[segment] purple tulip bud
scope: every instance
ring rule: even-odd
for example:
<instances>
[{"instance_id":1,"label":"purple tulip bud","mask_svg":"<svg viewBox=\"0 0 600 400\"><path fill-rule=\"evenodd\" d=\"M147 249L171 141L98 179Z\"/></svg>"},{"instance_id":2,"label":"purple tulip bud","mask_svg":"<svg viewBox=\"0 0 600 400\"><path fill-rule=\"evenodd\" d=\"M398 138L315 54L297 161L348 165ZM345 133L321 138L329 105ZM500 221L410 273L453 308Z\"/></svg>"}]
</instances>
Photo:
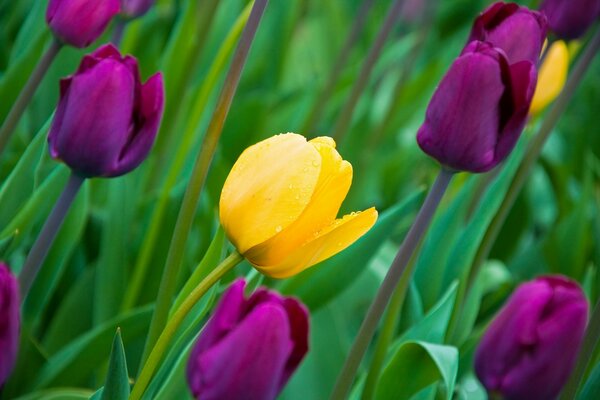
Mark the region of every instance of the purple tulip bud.
<instances>
[{"instance_id":1,"label":"purple tulip bud","mask_svg":"<svg viewBox=\"0 0 600 400\"><path fill-rule=\"evenodd\" d=\"M513 3L497 2L481 13L474 23L468 42L475 40L489 42L494 46L503 50L511 64L525 60L531 61L536 66L546 37L548 23L545 16L541 13Z\"/></svg>"},{"instance_id":2,"label":"purple tulip bud","mask_svg":"<svg viewBox=\"0 0 600 400\"><path fill-rule=\"evenodd\" d=\"M163 112L164 96L162 75L158 73L149 78L145 85L141 83L136 59L130 56L122 57L116 48L109 44L84 57L76 73L62 80L60 86L60 98L48 139L52 157L62 160L74 171L84 177L115 177L126 173L137 167L147 156L154 142Z\"/></svg>"},{"instance_id":3,"label":"purple tulip bud","mask_svg":"<svg viewBox=\"0 0 600 400\"><path fill-rule=\"evenodd\" d=\"M475 41L470 43L452 65L435 92L427 109L425 121L417 133L417 141L422 150L448 168L460 171L483 172L490 170L507 157L519 138L526 121L529 107L534 93L537 76L534 64L524 60L510 66L504 53L488 43Z\"/></svg>"},{"instance_id":4,"label":"purple tulip bud","mask_svg":"<svg viewBox=\"0 0 600 400\"><path fill-rule=\"evenodd\" d=\"M593 23L600 15L600 0L545 0L540 7L540 10L546 14L550 28L556 35L563 39L576 39L582 36Z\"/></svg>"},{"instance_id":5,"label":"purple tulip bud","mask_svg":"<svg viewBox=\"0 0 600 400\"><path fill-rule=\"evenodd\" d=\"M19 286L17 280L5 264L0 262L0 388L4 383L12 371L17 357L20 328L20 311Z\"/></svg>"},{"instance_id":6,"label":"purple tulip bud","mask_svg":"<svg viewBox=\"0 0 600 400\"><path fill-rule=\"evenodd\" d=\"M282 297L278 293L261 288L248 299L244 298L245 281L241 279L233 283L224 294L212 317L205 326L193 348L187 365L187 377L189 386L195 398L205 400L217 400L221 399L236 400L250 399L257 400L274 400L298 366L308 350L309 315L304 305L295 299Z\"/></svg>"},{"instance_id":7,"label":"purple tulip bud","mask_svg":"<svg viewBox=\"0 0 600 400\"><path fill-rule=\"evenodd\" d=\"M577 283L562 276L543 276L519 286L488 328L477 349L475 357L475 370L480 380L489 392L496 392L502 395L508 400L546 400L556 398L571 372L584 334L588 315L588 305L585 295Z\"/></svg>"},{"instance_id":8,"label":"purple tulip bud","mask_svg":"<svg viewBox=\"0 0 600 400\"><path fill-rule=\"evenodd\" d=\"M113 16L119 12L120 8L119 0L49 0L46 16L46 21L56 37L61 41L77 48L85 48L95 41L103 32Z\"/></svg>"},{"instance_id":9,"label":"purple tulip bud","mask_svg":"<svg viewBox=\"0 0 600 400\"><path fill-rule=\"evenodd\" d=\"M129 18L136 18L141 16L145 14L152 6L154 4L154 0L121 0L121 13Z\"/></svg>"}]
</instances>

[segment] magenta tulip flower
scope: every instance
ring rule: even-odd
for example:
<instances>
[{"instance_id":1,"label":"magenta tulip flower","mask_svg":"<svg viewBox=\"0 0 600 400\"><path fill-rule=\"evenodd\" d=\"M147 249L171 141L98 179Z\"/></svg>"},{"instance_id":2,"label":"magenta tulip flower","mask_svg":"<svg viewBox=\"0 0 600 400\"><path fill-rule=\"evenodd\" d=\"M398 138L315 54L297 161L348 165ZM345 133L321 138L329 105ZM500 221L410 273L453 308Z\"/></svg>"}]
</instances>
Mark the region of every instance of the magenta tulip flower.
<instances>
[{"instance_id":1,"label":"magenta tulip flower","mask_svg":"<svg viewBox=\"0 0 600 400\"><path fill-rule=\"evenodd\" d=\"M60 99L48 138L51 155L67 164L74 172L83 177L113 177L125 174L138 166L147 156L154 142L161 120L164 103L164 93L162 75L158 73L149 78L145 84L141 83L136 59L130 56L122 57L117 49L111 45L105 45L83 58L79 68L75 74L61 81Z\"/></svg>"},{"instance_id":2,"label":"magenta tulip flower","mask_svg":"<svg viewBox=\"0 0 600 400\"><path fill-rule=\"evenodd\" d=\"M475 41L469 44L449 69L434 94L427 109L425 120L417 135L418 144L424 152L437 160L448 169L458 171L483 172L490 170L506 158L515 145L525 125L529 108L535 89L537 74L534 64L529 61L523 61L510 65L503 51L487 43Z\"/></svg>"},{"instance_id":3,"label":"magenta tulip flower","mask_svg":"<svg viewBox=\"0 0 600 400\"><path fill-rule=\"evenodd\" d=\"M548 22L545 16L541 13L513 3L497 2L481 13L474 23L468 42L475 40L489 42L494 46L503 50L511 64L521 61L527 60L537 65L546 36Z\"/></svg>"},{"instance_id":4,"label":"magenta tulip flower","mask_svg":"<svg viewBox=\"0 0 600 400\"><path fill-rule=\"evenodd\" d=\"M588 29L600 16L600 0L545 0L540 7L540 10L545 13L548 19L551 31L561 38L569 40L581 37Z\"/></svg>"},{"instance_id":5,"label":"magenta tulip flower","mask_svg":"<svg viewBox=\"0 0 600 400\"><path fill-rule=\"evenodd\" d=\"M90 45L102 34L112 18L119 12L120 8L119 0L49 0L46 16L46 20L54 35L62 42L78 48L84 48Z\"/></svg>"},{"instance_id":6,"label":"magenta tulip flower","mask_svg":"<svg viewBox=\"0 0 600 400\"><path fill-rule=\"evenodd\" d=\"M556 398L572 371L583 337L588 316L588 303L583 292L577 283L562 276L545 276L520 285L514 292L488 328L477 349L475 357L475 372L488 391L498 393L508 400L548 400Z\"/></svg>"},{"instance_id":7,"label":"magenta tulip flower","mask_svg":"<svg viewBox=\"0 0 600 400\"><path fill-rule=\"evenodd\" d=\"M189 386L195 398L205 400L274 400L298 366L308 350L309 315L304 305L295 299L282 297L278 293L261 288L248 298L244 298L245 280L236 280L224 294L212 317L206 325L194 346L189 359L187 369L187 378Z\"/></svg>"},{"instance_id":8,"label":"magenta tulip flower","mask_svg":"<svg viewBox=\"0 0 600 400\"><path fill-rule=\"evenodd\" d=\"M154 0L121 0L121 13L125 16L129 18L136 18L141 16L148 12L154 3Z\"/></svg>"},{"instance_id":9,"label":"magenta tulip flower","mask_svg":"<svg viewBox=\"0 0 600 400\"><path fill-rule=\"evenodd\" d=\"M20 309L19 286L17 280L11 272L6 264L0 262L0 388L4 383L12 371L17 357L20 331Z\"/></svg>"}]
</instances>

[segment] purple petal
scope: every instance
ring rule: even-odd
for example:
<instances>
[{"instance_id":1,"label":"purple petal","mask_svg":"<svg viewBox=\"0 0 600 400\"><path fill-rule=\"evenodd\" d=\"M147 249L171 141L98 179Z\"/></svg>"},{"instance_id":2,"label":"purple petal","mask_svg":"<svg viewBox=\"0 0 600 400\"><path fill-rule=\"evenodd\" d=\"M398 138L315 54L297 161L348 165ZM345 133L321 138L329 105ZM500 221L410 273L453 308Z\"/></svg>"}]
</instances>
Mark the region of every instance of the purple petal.
<instances>
[{"instance_id":1,"label":"purple petal","mask_svg":"<svg viewBox=\"0 0 600 400\"><path fill-rule=\"evenodd\" d=\"M10 375L15 364L18 351L20 328L20 303L19 288L17 280L5 264L0 262L0 388Z\"/></svg>"}]
</instances>

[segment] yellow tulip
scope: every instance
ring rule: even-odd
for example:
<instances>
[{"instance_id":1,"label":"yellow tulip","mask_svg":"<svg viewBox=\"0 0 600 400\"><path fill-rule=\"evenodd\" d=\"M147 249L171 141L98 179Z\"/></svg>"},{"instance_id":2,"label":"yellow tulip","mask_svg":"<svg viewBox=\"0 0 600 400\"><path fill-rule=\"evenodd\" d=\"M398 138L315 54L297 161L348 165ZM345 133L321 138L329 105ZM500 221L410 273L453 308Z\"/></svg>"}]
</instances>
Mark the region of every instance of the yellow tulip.
<instances>
[{"instance_id":1,"label":"yellow tulip","mask_svg":"<svg viewBox=\"0 0 600 400\"><path fill-rule=\"evenodd\" d=\"M564 41L557 41L549 48L545 57L539 70L538 82L531 106L530 111L531 115L536 115L545 109L547 105L555 99L561 91L566 81L568 72L569 62L569 51Z\"/></svg>"},{"instance_id":2,"label":"yellow tulip","mask_svg":"<svg viewBox=\"0 0 600 400\"><path fill-rule=\"evenodd\" d=\"M242 255L264 274L276 278L286 278L334 255L349 246L370 229L377 220L377 211L373 208L349 214L340 219L335 219L340 207L350 188L352 179L352 165L343 159L336 150L334 140L328 137L319 137L309 141L299 134L287 133L269 138L246 149L235 163L224 185L220 200L220 220L228 237Z\"/></svg>"}]
</instances>

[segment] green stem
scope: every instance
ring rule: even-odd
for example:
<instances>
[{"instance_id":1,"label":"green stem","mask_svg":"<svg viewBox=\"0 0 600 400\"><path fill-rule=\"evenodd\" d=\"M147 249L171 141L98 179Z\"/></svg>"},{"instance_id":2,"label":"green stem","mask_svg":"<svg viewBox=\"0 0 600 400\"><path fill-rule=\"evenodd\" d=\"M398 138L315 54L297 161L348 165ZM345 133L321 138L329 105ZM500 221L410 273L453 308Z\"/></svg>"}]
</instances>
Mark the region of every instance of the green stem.
<instances>
[{"instance_id":1,"label":"green stem","mask_svg":"<svg viewBox=\"0 0 600 400\"><path fill-rule=\"evenodd\" d=\"M323 89L318 95L317 99L314 103L312 108L301 130L305 134L311 134L314 130L332 93L336 83L347 62L353 47L360 36L366 21L368 13L375 0L363 0L346 40L328 77L325 85Z\"/></svg>"},{"instance_id":2,"label":"green stem","mask_svg":"<svg viewBox=\"0 0 600 400\"><path fill-rule=\"evenodd\" d=\"M58 40L53 39L51 43L38 63L16 100L8 114L3 124L0 128L0 153L1 155L21 117L27 107L40 83L62 46Z\"/></svg>"},{"instance_id":3,"label":"green stem","mask_svg":"<svg viewBox=\"0 0 600 400\"><path fill-rule=\"evenodd\" d=\"M526 182L542 150L545 143L559 119L569 103L579 84L600 47L600 28L589 43L570 76L565 86L552 107L538 132L529 145L524 158L516 173L504 199L486 232L478 249L467 279L467 292L471 288L484 262L487 258L516 199Z\"/></svg>"},{"instance_id":4,"label":"green stem","mask_svg":"<svg viewBox=\"0 0 600 400\"><path fill-rule=\"evenodd\" d=\"M423 205L405 238L380 288L365 317L343 367L339 375L331 397L334 400L341 400L347 398L360 363L376 330L379 321L395 289L406 270L408 264L431 222L434 214L454 174L453 171L442 169L434 183Z\"/></svg>"},{"instance_id":5,"label":"green stem","mask_svg":"<svg viewBox=\"0 0 600 400\"><path fill-rule=\"evenodd\" d=\"M575 366L560 396L560 400L570 400L575 399L579 388L581 385L586 371L592 358L599 340L600 338L600 301L595 306L585 333Z\"/></svg>"},{"instance_id":6,"label":"green stem","mask_svg":"<svg viewBox=\"0 0 600 400\"><path fill-rule=\"evenodd\" d=\"M355 82L349 97L344 106L333 128L331 135L338 143L341 143L350 125L355 108L362 93L368 82L368 79L374 66L380 55L384 45L389 35L401 14L403 0L395 0L388 10L386 18L373 45L370 50L360 72L359 76Z\"/></svg>"},{"instance_id":7,"label":"green stem","mask_svg":"<svg viewBox=\"0 0 600 400\"><path fill-rule=\"evenodd\" d=\"M195 133L202 117L203 113L207 106L210 95L217 84L219 76L231 54L249 16L251 10L250 5L240 14L220 48L204 80L193 105L191 114L184 130L184 135L178 146L174 159L169 164L167 175L162 185L158 199L151 216L150 223L133 270L133 275L122 306L123 310L131 309L135 304L143 288L149 265L155 250L157 241L164 232L162 228L163 221L169 202L169 196L176 184L197 137Z\"/></svg>"},{"instance_id":8,"label":"green stem","mask_svg":"<svg viewBox=\"0 0 600 400\"><path fill-rule=\"evenodd\" d=\"M147 360L143 365L140 375L134 386L129 399L134 400L140 399L144 393L154 373L159 366L167 350L169 344L175 335L178 329L191 310L213 285L217 283L224 275L242 261L243 257L235 250L201 282L189 295L177 310L173 314L172 318L168 322L155 344Z\"/></svg>"},{"instance_id":9,"label":"green stem","mask_svg":"<svg viewBox=\"0 0 600 400\"><path fill-rule=\"evenodd\" d=\"M267 4L268 0L256 0L237 48L220 96L205 135L190 178L177 219L160 285L155 309L151 323L142 361L143 362L156 341L165 324L176 288L176 283L187 240L191 227L196 209L209 167L216 149L222 130L227 115L238 85L243 67L259 24Z\"/></svg>"}]
</instances>

